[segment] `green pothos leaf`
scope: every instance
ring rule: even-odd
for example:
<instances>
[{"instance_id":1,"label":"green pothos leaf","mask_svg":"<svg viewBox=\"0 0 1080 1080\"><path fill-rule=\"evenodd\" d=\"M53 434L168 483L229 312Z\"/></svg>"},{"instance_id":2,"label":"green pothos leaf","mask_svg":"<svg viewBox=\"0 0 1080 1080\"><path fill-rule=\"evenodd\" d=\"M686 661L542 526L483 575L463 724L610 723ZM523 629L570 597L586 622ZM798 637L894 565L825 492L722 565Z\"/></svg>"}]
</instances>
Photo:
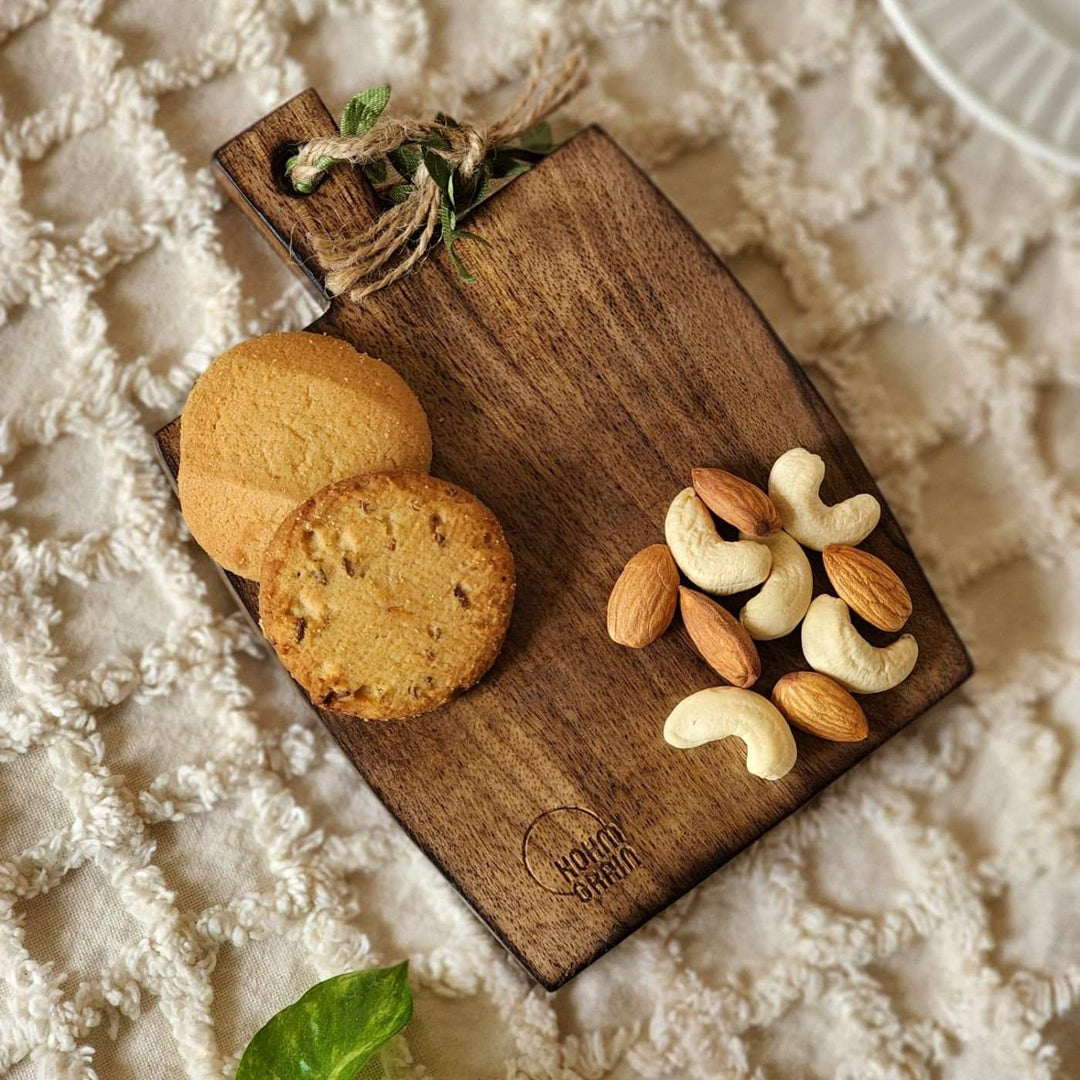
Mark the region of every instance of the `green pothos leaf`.
<instances>
[{"instance_id":1,"label":"green pothos leaf","mask_svg":"<svg viewBox=\"0 0 1080 1080\"><path fill-rule=\"evenodd\" d=\"M415 185L411 184L394 184L386 193L386 197L395 205L405 202L416 190Z\"/></svg>"},{"instance_id":2,"label":"green pothos leaf","mask_svg":"<svg viewBox=\"0 0 1080 1080\"><path fill-rule=\"evenodd\" d=\"M346 136L356 136L363 135L374 126L389 102L391 88L387 85L367 89L354 95L346 105L342 113L339 126L342 134Z\"/></svg>"},{"instance_id":3,"label":"green pothos leaf","mask_svg":"<svg viewBox=\"0 0 1080 1080\"><path fill-rule=\"evenodd\" d=\"M245 1050L236 1073L236 1080L352 1080L376 1050L404 1027L412 1015L412 997L407 984L407 962L392 967L347 973L316 984L297 1001L272 1017L256 1034Z\"/></svg>"}]
</instances>

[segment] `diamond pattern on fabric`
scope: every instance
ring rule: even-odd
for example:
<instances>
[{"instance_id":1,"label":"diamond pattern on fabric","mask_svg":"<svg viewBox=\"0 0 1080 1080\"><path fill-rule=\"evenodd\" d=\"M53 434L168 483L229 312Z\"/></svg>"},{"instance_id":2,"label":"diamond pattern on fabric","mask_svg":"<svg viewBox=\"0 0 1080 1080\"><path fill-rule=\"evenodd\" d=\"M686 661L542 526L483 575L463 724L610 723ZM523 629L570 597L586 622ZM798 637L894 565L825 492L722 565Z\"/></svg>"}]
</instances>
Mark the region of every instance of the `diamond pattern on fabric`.
<instances>
[{"instance_id":1,"label":"diamond pattern on fabric","mask_svg":"<svg viewBox=\"0 0 1080 1080\"><path fill-rule=\"evenodd\" d=\"M47 1080L211 1080L232 1075L243 1046L266 1017L324 976L409 957L417 1003L414 1025L363 1075L440 1080L561 1080L891 1076L919 1080L1007 1075L1047 1079L1080 1074L1080 951L1075 915L1080 865L1080 581L1075 560L1080 522L1080 268L1077 184L976 129L923 78L871 0L394 0L223 0L11 0L0 6L0 750L0 1075ZM392 79L402 109L493 114L522 73L540 27L588 49L594 81L563 118L563 129L596 120L629 149L738 274L838 412L886 492L973 653L978 674L956 695L552 997L533 987L357 778L261 646L187 534L153 454L152 432L179 410L192 380L220 350L250 334L304 326L314 315L307 295L217 191L207 163L214 147L309 83L336 109L356 88Z\"/></svg>"}]
</instances>

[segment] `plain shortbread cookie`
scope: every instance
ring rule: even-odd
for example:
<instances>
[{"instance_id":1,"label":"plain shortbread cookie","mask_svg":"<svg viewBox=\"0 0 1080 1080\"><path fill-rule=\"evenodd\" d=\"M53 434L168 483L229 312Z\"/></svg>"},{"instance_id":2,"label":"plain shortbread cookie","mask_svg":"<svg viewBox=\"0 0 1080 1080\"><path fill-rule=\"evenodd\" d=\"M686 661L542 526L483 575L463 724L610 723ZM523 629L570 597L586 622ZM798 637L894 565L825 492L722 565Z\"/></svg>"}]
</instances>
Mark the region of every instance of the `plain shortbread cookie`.
<instances>
[{"instance_id":1,"label":"plain shortbread cookie","mask_svg":"<svg viewBox=\"0 0 1080 1080\"><path fill-rule=\"evenodd\" d=\"M473 495L454 485L420 473L357 476L327 486L294 510L281 524L266 551L259 590L262 629L288 670L318 706L368 719L401 718L435 709L479 680L498 656L510 619L515 587L513 558L496 516Z\"/></svg>"},{"instance_id":2,"label":"plain shortbread cookie","mask_svg":"<svg viewBox=\"0 0 1080 1080\"><path fill-rule=\"evenodd\" d=\"M390 366L361 353L342 340L325 335L299 332L264 335L238 344L217 358L197 381L183 411L178 489L184 516L196 541L225 569L257 581L265 548L280 522L299 503L330 482L360 473L406 470L426 472L431 462L431 437L424 409L403 379Z\"/></svg>"}]
</instances>

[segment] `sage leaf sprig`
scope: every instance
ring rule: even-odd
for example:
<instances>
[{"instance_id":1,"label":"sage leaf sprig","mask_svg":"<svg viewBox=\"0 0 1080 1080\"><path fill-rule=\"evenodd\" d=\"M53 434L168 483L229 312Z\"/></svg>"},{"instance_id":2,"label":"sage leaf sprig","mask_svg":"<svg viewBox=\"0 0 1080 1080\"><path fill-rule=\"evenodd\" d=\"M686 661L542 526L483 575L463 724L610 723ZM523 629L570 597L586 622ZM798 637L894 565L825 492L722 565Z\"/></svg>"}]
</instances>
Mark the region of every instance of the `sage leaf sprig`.
<instances>
[{"instance_id":1,"label":"sage leaf sprig","mask_svg":"<svg viewBox=\"0 0 1080 1080\"><path fill-rule=\"evenodd\" d=\"M454 269L466 284L476 281L454 250L460 241L487 243L480 235L459 228L459 222L473 209L556 148L549 123L543 121L521 134L519 144L490 149L470 175L464 176L459 165L445 154L453 149L453 129L461 130L461 123L441 111L435 118L433 128L420 142L405 142L361 167L379 198L393 206L407 201L416 191L418 171L422 165L439 190L439 233ZM390 101L390 86L377 86L358 93L344 106L339 125L342 136L363 136L376 125ZM313 191L319 177L292 181L296 191L307 194ZM320 175L341 160L325 155L313 163ZM298 159L295 155L286 162L286 175L290 174Z\"/></svg>"},{"instance_id":2,"label":"sage leaf sprig","mask_svg":"<svg viewBox=\"0 0 1080 1080\"><path fill-rule=\"evenodd\" d=\"M391 967L346 973L316 984L294 1003L277 1013L258 1031L244 1051L235 1080L352 1080L377 1049L400 1031L412 1016L412 997L407 982L407 961Z\"/></svg>"}]
</instances>

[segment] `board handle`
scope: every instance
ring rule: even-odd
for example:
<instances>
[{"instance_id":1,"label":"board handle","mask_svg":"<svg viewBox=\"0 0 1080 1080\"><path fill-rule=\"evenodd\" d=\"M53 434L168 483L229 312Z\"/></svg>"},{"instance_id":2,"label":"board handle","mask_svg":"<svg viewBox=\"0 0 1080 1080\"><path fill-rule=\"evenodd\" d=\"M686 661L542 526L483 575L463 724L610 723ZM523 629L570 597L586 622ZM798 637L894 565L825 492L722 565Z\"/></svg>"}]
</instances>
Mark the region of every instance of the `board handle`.
<instances>
[{"instance_id":1,"label":"board handle","mask_svg":"<svg viewBox=\"0 0 1080 1080\"><path fill-rule=\"evenodd\" d=\"M320 299L330 300L325 287L325 275L314 254L312 238L319 234L338 235L343 229L372 222L377 215L375 195L358 168L330 169L311 195L296 193L285 175L285 163L300 144L312 138L338 134L338 127L317 92L311 87L280 106L218 149L212 159L215 173L231 197L289 267L312 287Z\"/></svg>"}]
</instances>

